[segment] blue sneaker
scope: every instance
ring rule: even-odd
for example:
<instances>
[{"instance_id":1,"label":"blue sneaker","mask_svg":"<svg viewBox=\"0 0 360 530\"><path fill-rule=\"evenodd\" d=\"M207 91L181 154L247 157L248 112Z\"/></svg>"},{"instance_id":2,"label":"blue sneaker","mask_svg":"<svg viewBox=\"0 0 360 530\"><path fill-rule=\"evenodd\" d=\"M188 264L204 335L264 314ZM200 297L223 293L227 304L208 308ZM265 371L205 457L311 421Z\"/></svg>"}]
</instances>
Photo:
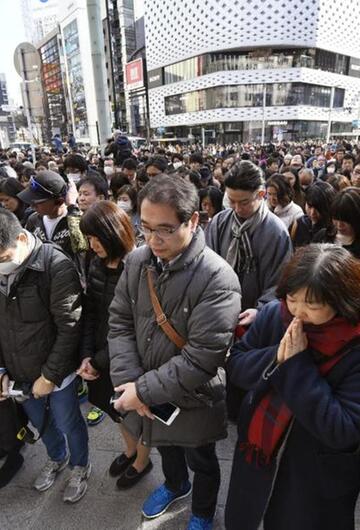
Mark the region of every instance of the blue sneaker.
<instances>
[{"instance_id":1,"label":"blue sneaker","mask_svg":"<svg viewBox=\"0 0 360 530\"><path fill-rule=\"evenodd\" d=\"M187 528L187 530L212 530L213 526L213 519L207 518L203 518L192 515L190 519L189 524Z\"/></svg>"},{"instance_id":2,"label":"blue sneaker","mask_svg":"<svg viewBox=\"0 0 360 530\"><path fill-rule=\"evenodd\" d=\"M155 518L161 515L176 501L186 497L191 493L192 487L190 482L186 481L181 489L181 491L177 493L171 492L164 484L155 490L153 492L146 500L143 506L142 512L143 516L149 519Z\"/></svg>"}]
</instances>

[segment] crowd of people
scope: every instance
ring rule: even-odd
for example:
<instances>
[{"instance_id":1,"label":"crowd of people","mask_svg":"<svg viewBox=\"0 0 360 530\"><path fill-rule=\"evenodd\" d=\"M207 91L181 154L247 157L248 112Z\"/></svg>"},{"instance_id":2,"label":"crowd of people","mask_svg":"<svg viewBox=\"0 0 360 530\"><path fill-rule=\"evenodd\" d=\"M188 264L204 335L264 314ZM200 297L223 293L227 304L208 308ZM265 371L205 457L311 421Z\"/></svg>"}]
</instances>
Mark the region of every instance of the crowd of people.
<instances>
[{"instance_id":1,"label":"crowd of people","mask_svg":"<svg viewBox=\"0 0 360 530\"><path fill-rule=\"evenodd\" d=\"M125 450L110 464L109 475L116 478L119 491L133 487L154 468L149 453L154 446L160 452L164 483L152 492L141 507L145 519L161 516L175 501L193 495L188 530L212 529L221 478L215 443L227 436L227 420L237 423L238 433L225 513L226 529L256 530L262 522L265 530L354 529L354 510L360 487L360 371L360 146L344 141L325 145L317 141L261 146L246 144L133 148L126 135L117 130L102 152L69 146L37 149L35 164L28 152L0 151L0 409L0 488L8 485L24 463L23 444L43 441L49 458L33 483L40 493L50 488L62 470L70 468L63 495L64 502L77 503L86 493L91 472L88 431L108 416L119 431ZM79 406L85 394L93 406L85 418ZM188 468L195 474L190 483Z\"/></svg>"}]
</instances>

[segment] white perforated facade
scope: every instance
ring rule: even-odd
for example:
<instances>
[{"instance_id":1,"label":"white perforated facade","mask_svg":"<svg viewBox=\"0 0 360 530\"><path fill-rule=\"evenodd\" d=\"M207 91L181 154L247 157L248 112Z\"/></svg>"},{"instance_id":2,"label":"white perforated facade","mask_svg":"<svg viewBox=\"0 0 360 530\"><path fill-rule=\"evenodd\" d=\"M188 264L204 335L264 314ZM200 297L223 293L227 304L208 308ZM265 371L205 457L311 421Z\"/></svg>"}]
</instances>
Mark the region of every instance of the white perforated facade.
<instances>
[{"instance_id":1,"label":"white perforated facade","mask_svg":"<svg viewBox=\"0 0 360 530\"><path fill-rule=\"evenodd\" d=\"M297 48L318 49L347 56L356 60L360 60L360 0L249 0L145 0L145 23L147 66L148 73L190 58L212 53L266 49L270 55L272 50ZM165 109L165 100L167 96L182 94L210 87L230 85L288 83L308 83L325 87L336 87L345 89L343 108L331 110L331 121L350 122L358 117L360 105L360 77L305 67L285 67L276 68L222 71L201 75L182 81L165 84L149 90L151 128L188 126L261 120L263 116L263 107L219 108L208 110L168 114ZM329 117L329 107L298 105L294 106L268 106L265 110L265 120L300 120L327 121Z\"/></svg>"}]
</instances>

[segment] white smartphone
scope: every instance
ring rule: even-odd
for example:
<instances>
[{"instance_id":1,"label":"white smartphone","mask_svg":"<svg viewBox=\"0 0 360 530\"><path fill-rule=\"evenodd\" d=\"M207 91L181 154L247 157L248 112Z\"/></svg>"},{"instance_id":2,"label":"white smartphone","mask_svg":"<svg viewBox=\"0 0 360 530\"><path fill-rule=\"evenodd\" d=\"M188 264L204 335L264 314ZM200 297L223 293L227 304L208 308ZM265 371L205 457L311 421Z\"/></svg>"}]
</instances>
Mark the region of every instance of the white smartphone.
<instances>
[{"instance_id":1,"label":"white smartphone","mask_svg":"<svg viewBox=\"0 0 360 530\"><path fill-rule=\"evenodd\" d=\"M173 422L180 412L180 408L170 402L158 405L154 405L149 407L151 412L155 417L157 419L161 422L168 426L170 426Z\"/></svg>"}]
</instances>

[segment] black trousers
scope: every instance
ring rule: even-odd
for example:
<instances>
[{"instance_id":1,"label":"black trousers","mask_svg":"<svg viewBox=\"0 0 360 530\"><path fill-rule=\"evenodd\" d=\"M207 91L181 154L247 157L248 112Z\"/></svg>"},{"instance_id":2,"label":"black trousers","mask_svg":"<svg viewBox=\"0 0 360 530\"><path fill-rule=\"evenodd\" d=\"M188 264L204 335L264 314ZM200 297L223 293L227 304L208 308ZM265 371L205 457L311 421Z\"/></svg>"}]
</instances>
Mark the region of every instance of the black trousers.
<instances>
[{"instance_id":1,"label":"black trousers","mask_svg":"<svg viewBox=\"0 0 360 530\"><path fill-rule=\"evenodd\" d=\"M161 447L157 447L162 459L162 467L165 478L165 485L174 492L179 492L184 481L188 480L188 466L194 473L192 499L192 513L198 517L211 518L215 515L217 499L220 483L220 470L214 443L194 448L185 448L177 446Z\"/></svg>"}]
</instances>

